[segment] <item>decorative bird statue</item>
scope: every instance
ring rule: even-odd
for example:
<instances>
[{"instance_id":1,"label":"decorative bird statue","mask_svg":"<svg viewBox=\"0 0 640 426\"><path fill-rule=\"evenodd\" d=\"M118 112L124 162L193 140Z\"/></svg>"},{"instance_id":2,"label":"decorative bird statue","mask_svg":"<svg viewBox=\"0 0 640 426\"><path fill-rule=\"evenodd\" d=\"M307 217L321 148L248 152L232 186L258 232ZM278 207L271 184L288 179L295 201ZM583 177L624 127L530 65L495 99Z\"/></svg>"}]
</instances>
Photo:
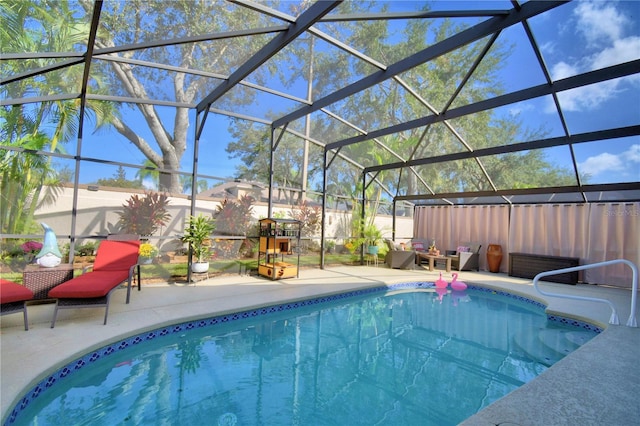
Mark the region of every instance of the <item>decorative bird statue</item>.
<instances>
[{"instance_id":1,"label":"decorative bird statue","mask_svg":"<svg viewBox=\"0 0 640 426\"><path fill-rule=\"evenodd\" d=\"M40 223L45 232L43 245L41 251L36 256L37 262L40 266L49 267L53 267L57 266L61 263L62 255L59 250L56 236L52 229L46 223Z\"/></svg>"},{"instance_id":2,"label":"decorative bird statue","mask_svg":"<svg viewBox=\"0 0 640 426\"><path fill-rule=\"evenodd\" d=\"M442 277L442 273L440 271L440 276L438 280L435 281L435 286L438 288L445 288L449 285L448 284Z\"/></svg>"},{"instance_id":3,"label":"decorative bird statue","mask_svg":"<svg viewBox=\"0 0 640 426\"><path fill-rule=\"evenodd\" d=\"M453 273L453 278L450 284L452 289L456 291L462 291L466 289L467 289L467 284L461 281L457 281L458 274L457 273Z\"/></svg>"}]
</instances>

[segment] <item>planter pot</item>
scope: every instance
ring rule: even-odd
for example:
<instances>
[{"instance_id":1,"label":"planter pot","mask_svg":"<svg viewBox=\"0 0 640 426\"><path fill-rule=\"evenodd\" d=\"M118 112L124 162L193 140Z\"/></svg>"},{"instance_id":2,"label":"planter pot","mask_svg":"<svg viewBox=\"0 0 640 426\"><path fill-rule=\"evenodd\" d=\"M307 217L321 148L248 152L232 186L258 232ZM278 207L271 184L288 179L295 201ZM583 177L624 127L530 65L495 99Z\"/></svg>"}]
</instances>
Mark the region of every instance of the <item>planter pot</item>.
<instances>
[{"instance_id":1,"label":"planter pot","mask_svg":"<svg viewBox=\"0 0 640 426\"><path fill-rule=\"evenodd\" d=\"M197 273L204 273L208 271L209 267L209 262L196 262L192 263L191 268L192 272Z\"/></svg>"},{"instance_id":2,"label":"planter pot","mask_svg":"<svg viewBox=\"0 0 640 426\"><path fill-rule=\"evenodd\" d=\"M153 258L144 257L140 257L139 259L139 263L142 264L146 265L148 264L152 264L153 260Z\"/></svg>"},{"instance_id":3,"label":"planter pot","mask_svg":"<svg viewBox=\"0 0 640 426\"><path fill-rule=\"evenodd\" d=\"M489 244L487 251L487 257L488 267L490 272L496 273L500 271L500 265L503 257L501 245L495 244Z\"/></svg>"},{"instance_id":4,"label":"planter pot","mask_svg":"<svg viewBox=\"0 0 640 426\"><path fill-rule=\"evenodd\" d=\"M372 246L368 246L368 253L372 255L377 255L379 251L379 247L374 245L370 245Z\"/></svg>"}]
</instances>

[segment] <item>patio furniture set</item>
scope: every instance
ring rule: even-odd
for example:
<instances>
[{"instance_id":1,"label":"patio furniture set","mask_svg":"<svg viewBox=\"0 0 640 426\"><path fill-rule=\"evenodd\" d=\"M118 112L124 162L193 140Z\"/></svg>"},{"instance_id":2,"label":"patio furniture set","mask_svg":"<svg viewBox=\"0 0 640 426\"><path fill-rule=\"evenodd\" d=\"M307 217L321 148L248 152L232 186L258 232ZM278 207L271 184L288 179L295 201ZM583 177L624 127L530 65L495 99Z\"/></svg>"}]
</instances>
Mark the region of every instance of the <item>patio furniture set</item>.
<instances>
[{"instance_id":1,"label":"patio furniture set","mask_svg":"<svg viewBox=\"0 0 640 426\"><path fill-rule=\"evenodd\" d=\"M479 257L481 246L480 244L472 243L461 245L455 250L446 251L444 255L437 253L431 253L426 249L427 245L426 240L420 240L414 239L411 243L411 249L402 249L394 245L391 240L386 240L389 250L385 258L385 262L389 268L406 269L413 269L426 261L429 271L433 271L439 264L444 264L446 272L450 272L453 269L458 271L471 270L479 271Z\"/></svg>"},{"instance_id":2,"label":"patio furniture set","mask_svg":"<svg viewBox=\"0 0 640 426\"><path fill-rule=\"evenodd\" d=\"M106 326L111 293L123 283L127 283L126 304L130 302L130 293L135 278L137 278L138 290L141 291L140 270L138 262L139 239L123 239L116 237L101 242L96 253L95 261L92 267L84 269L82 274L74 278L73 265L61 265L51 268L29 265L23 272L23 285L3 279L0 280L0 293L1 315L23 312L25 329L28 330L27 303L31 301L55 300L56 304L50 328L55 326L58 310L97 307L105 307L104 323Z\"/></svg>"}]
</instances>

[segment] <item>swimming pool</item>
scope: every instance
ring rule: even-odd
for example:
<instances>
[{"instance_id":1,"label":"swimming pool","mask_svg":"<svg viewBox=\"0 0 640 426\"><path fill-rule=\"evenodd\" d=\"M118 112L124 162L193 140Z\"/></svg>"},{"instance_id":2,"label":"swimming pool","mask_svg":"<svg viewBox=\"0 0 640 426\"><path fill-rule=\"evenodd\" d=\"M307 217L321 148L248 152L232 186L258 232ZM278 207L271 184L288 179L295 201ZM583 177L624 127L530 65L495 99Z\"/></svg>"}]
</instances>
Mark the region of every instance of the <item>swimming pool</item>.
<instances>
[{"instance_id":1,"label":"swimming pool","mask_svg":"<svg viewBox=\"0 0 640 426\"><path fill-rule=\"evenodd\" d=\"M528 381L601 330L588 324L545 315L543 305L532 300L473 286L465 293L450 292L441 296L427 283L406 283L290 303L175 325L132 337L88 354L46 378L30 391L12 412L7 424L159 424L234 424L387 424L455 424Z\"/></svg>"}]
</instances>

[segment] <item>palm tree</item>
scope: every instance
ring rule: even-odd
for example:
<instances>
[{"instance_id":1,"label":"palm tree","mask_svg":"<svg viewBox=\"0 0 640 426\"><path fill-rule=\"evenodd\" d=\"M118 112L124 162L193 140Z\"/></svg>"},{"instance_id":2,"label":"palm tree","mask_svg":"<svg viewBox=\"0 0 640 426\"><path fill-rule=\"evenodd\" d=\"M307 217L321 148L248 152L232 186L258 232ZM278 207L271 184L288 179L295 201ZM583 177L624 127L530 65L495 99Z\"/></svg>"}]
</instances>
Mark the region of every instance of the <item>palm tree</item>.
<instances>
[{"instance_id":1,"label":"palm tree","mask_svg":"<svg viewBox=\"0 0 640 426\"><path fill-rule=\"evenodd\" d=\"M59 181L50 157L22 150L44 151L64 153L64 145L78 134L80 101L75 99L43 102L26 106L10 106L3 108L0 114L4 124L0 132L4 144L16 148L16 150L0 150L0 170L2 193L2 202L0 206L0 228L3 233L24 233L33 226L33 215L37 207L54 201L59 192ZM14 2L0 9L0 42L5 52L36 52L40 51L57 52L75 51L74 45L84 42L89 29L86 23L74 19L67 3ZM61 70L44 74L41 80L24 79L1 87L3 98L22 98L32 92L49 93L73 93L78 91L77 82L81 80L81 67L67 67ZM88 104L87 116L94 119L97 127L109 122L116 112L111 103L91 100ZM19 74L27 70L36 69L42 66L41 58L7 62L5 71L9 74ZM100 92L101 82L96 80L95 91ZM42 27L35 28L34 22L39 22ZM38 30L47 35L38 34Z\"/></svg>"}]
</instances>

